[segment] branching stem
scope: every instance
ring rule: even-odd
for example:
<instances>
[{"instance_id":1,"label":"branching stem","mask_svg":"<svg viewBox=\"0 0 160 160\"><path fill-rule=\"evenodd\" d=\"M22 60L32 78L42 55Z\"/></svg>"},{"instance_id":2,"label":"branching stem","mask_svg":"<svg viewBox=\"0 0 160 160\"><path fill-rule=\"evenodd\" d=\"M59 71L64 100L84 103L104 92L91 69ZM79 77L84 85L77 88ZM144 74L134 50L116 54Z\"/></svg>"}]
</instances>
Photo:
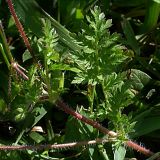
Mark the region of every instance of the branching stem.
<instances>
[{"instance_id":1,"label":"branching stem","mask_svg":"<svg viewBox=\"0 0 160 160\"><path fill-rule=\"evenodd\" d=\"M60 100L57 100L56 104L58 108L62 109L64 111L68 114L72 115L73 116L77 119L81 120L81 121L90 125L102 132L102 133L110 135L112 137L116 137L119 135L116 132L108 130L108 129L104 127L100 124L97 122L87 118L88 117L86 117L82 115L70 108L70 107ZM148 149L145 148L130 140L129 140L125 142L125 145L143 154L147 156L150 156L154 154L153 152Z\"/></svg>"},{"instance_id":2,"label":"branching stem","mask_svg":"<svg viewBox=\"0 0 160 160\"><path fill-rule=\"evenodd\" d=\"M17 73L26 80L29 80L28 76L23 72L27 72L27 70L26 70L21 66L17 63L16 62L12 62L11 65L11 67L15 70L16 70Z\"/></svg>"},{"instance_id":3,"label":"branching stem","mask_svg":"<svg viewBox=\"0 0 160 160\"><path fill-rule=\"evenodd\" d=\"M49 145L51 144L46 145L42 145L32 146L33 145L27 146L0 146L0 150L15 150L38 149L47 149L45 148L52 149L57 149L61 148L74 147L91 144L99 143L103 143L106 141L98 139L97 140L89 141L77 142L65 144ZM117 133L109 130L101 125L97 122L90 119L78 113L72 109L70 108L64 103L60 100L57 100L56 103L57 107L61 109L67 113L84 122L92 126L105 134L107 134L114 138L115 138L119 135ZM13 5L12 0L6 0L11 13L15 21L16 25L25 44L28 49L32 55L33 59L35 59L35 57L32 51L32 49L28 39L24 31L23 27L20 22L15 12ZM148 156L150 156L154 154L154 153L150 151L150 150L143 147L130 140L129 140L125 142L125 145ZM14 64L12 64L15 69L24 77L27 79L23 73L21 73L20 67ZM108 140L107 141L108 143Z\"/></svg>"}]
</instances>

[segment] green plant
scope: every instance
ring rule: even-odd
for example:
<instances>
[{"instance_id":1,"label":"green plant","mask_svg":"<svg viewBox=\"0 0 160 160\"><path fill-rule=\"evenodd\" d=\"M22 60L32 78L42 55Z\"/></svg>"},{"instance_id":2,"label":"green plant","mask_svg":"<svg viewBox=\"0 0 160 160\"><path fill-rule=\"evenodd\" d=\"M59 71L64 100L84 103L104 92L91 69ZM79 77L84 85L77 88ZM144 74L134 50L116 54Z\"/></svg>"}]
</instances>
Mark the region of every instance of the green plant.
<instances>
[{"instance_id":1,"label":"green plant","mask_svg":"<svg viewBox=\"0 0 160 160\"><path fill-rule=\"evenodd\" d=\"M131 74L126 71L125 67L130 59L129 52L127 52L125 47L120 44L120 36L116 33L110 34L109 29L111 26L111 20L105 20L105 16L97 6L91 12L91 16L87 16L87 23L83 24L84 28L80 34L76 36L75 40L69 36L65 29L59 30L60 33L53 29L50 21L43 19L43 36L40 38L31 37L33 45L36 49L33 53L38 53L31 57L35 57L40 60L28 68L28 76L24 75L24 70L13 59L8 61L6 55L10 52L4 51L6 43L1 42L1 52L6 64L17 71L26 81L19 79L13 75L11 97L9 102L12 107L11 112L7 110L6 115L11 116L19 127L19 134L15 144L22 144L22 146L1 146L0 149L5 150L12 150L27 149L24 155L29 155L34 159L38 157L47 159L61 158L65 156L65 153L59 153L59 151L53 151L56 155L53 157L50 151L34 153L28 149L52 149L78 146L96 143L111 142L113 144L104 145L100 144L95 147L89 146L86 150L85 148L75 149L75 158L78 153L82 159L84 155L89 159L95 159L99 157L105 159L124 159L126 151L125 146L130 147L147 155L152 155L152 152L137 144L130 140L130 135L134 128L134 122L131 116L124 114L124 109L131 105L135 105L136 93L138 89L136 87L136 79L141 86L150 80L149 76L138 70L131 70ZM78 113L70 108L59 98L61 94L65 92L64 83L64 71L74 72L74 80L71 82L77 85L86 85L87 89L80 92L86 95L89 102L89 106L77 107ZM50 122L49 116L44 116L51 111L49 107L53 108L54 104L62 110L89 125L86 125L70 117L67 119L66 130L65 136L60 134L56 136ZM47 136L35 132L24 133L36 125L42 118L46 118ZM98 139L94 141L86 141L68 144L56 145L42 145L39 143L48 142L62 142L84 140L90 140L91 138ZM99 124L97 121L103 122L107 120L108 129ZM24 52L23 61L27 61L30 53ZM20 158L22 156L17 152L11 152L9 156L13 155ZM36 146L23 146L30 142L38 145ZM65 63L67 55L70 63ZM4 40L4 35L1 34L1 39ZM69 44L70 40L74 47ZM17 15L13 17L17 20ZM106 148L112 151L106 151ZM145 82L142 81L145 77ZM77 126L74 129L73 125ZM11 1L7 1L10 2L13 8ZM22 29L20 32L24 32Z\"/></svg>"},{"instance_id":2,"label":"green plant","mask_svg":"<svg viewBox=\"0 0 160 160\"><path fill-rule=\"evenodd\" d=\"M129 58L124 50L124 46L119 44L120 36L116 33L110 34L109 29L111 26L111 20L105 20L105 14L101 13L100 9L95 7L93 11L91 9L92 15L91 17L87 16L87 20L90 25L85 25L85 29L83 29L81 34L77 36L79 41L80 39L83 46L83 49L81 53L76 53L74 52L71 56L77 66L81 71L74 79L72 83L77 83L75 84L83 83L87 83L88 88L87 89L87 96L89 100L90 104L90 110L91 114L102 121L107 118L108 118L114 123L114 127L111 129L115 128L117 133L125 129L128 130L127 132L123 131L125 136L129 130L127 126L130 126L128 120L126 116L123 117L122 112L125 107L132 103L132 99L134 98L134 94L130 91L131 85L127 80L126 74L122 73L123 66ZM99 99L97 91L97 87L95 87L99 85L102 91L104 95L103 94L104 99L101 99L100 104L98 101L94 106L95 99ZM126 124L126 126L120 126L123 124ZM119 127L123 127L120 129Z\"/></svg>"}]
</instances>

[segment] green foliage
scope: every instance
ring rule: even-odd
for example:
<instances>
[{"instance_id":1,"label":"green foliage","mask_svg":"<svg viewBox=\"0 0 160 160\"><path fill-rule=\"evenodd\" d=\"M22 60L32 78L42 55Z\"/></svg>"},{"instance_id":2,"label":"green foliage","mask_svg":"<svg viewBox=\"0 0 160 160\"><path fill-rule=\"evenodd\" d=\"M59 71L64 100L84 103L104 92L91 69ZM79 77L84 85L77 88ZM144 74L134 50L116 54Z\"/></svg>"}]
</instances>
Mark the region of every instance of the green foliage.
<instances>
[{"instance_id":1,"label":"green foliage","mask_svg":"<svg viewBox=\"0 0 160 160\"><path fill-rule=\"evenodd\" d=\"M73 83L77 83L88 82L88 84L96 85L97 83L101 83L104 79L105 76L109 75L114 72L117 72L118 70L119 65L127 58L123 53L123 49L125 49L119 44L118 43L119 35L116 33L110 34L108 28L110 28L112 24L111 25L111 20L105 20L105 15L101 12L99 8L95 7L94 10L91 10L92 16L90 17L88 16L86 17L89 24L89 25L85 24L85 28L83 29L81 34L79 34L78 38L80 42L83 47L83 49L81 53L73 54L73 58L78 67L82 72L78 74L78 75L73 82Z\"/></svg>"},{"instance_id":2,"label":"green foliage","mask_svg":"<svg viewBox=\"0 0 160 160\"><path fill-rule=\"evenodd\" d=\"M125 148L121 146L120 148L119 146L118 150L117 148L114 154L114 160L123 160L125 158L126 150Z\"/></svg>"},{"instance_id":3,"label":"green foliage","mask_svg":"<svg viewBox=\"0 0 160 160\"><path fill-rule=\"evenodd\" d=\"M13 1L15 5L15 9L18 15L20 16L22 21L25 25L27 27L38 37L42 37L44 33L43 32L43 24L41 20L41 18L44 18L50 20L55 29L59 36L60 41L61 41L69 47L74 50L80 50L80 46L73 42L73 37L72 37L70 32L64 27L60 24L39 6L37 2L33 0L24 0L22 4L22 1L20 0Z\"/></svg>"},{"instance_id":4,"label":"green foliage","mask_svg":"<svg viewBox=\"0 0 160 160\"><path fill-rule=\"evenodd\" d=\"M98 7L95 7L94 10L91 10L91 16L87 16L87 21L90 25L84 24L85 28L82 29L82 33L78 35L78 39L83 47L82 52L73 53L71 56L77 66L81 71L75 78L71 83L86 83L94 87L97 85L101 85L103 94L105 98L102 103L98 104L97 108L95 108L96 114L93 111L93 105L90 106L92 115L98 118L102 121L108 117L110 119L114 126L113 128L117 131L116 132L122 133L123 137L131 131L133 127L132 125L130 126L129 118L125 115L122 114L123 109L134 102L131 100L134 98L134 94L130 91L131 85L127 80L126 75L121 73L123 69L121 69L127 58L127 55L125 55L124 48L119 42L120 36L116 33L110 34L109 29L112 25L111 20L105 20L105 16ZM95 98L96 90L92 90L93 97L89 98L93 102Z\"/></svg>"},{"instance_id":5,"label":"green foliage","mask_svg":"<svg viewBox=\"0 0 160 160\"><path fill-rule=\"evenodd\" d=\"M159 78L159 27L158 29L159 1L157 0L147 2L143 0L133 0L129 1L123 0L111 1L78 1L72 0L67 3L64 0L54 1L54 17L57 17L58 21L63 23L65 27L60 24L46 12L49 7L52 15L52 10L51 6L45 6L44 2L40 0L13 0L16 11L30 37L34 53L39 61L32 64L32 57L28 51L24 51L22 46L18 49L17 42L17 32L11 30L15 27L10 17L5 17L6 13L1 15L5 22L5 28L1 26L0 45L0 123L2 123L0 137L0 143L7 145L13 144L36 145L40 144L72 142L84 141L99 138L109 138L96 129L77 120L70 116L68 117L60 111L55 109L54 105L57 99L62 96L67 103L76 105L78 112L93 120L101 122L107 128L119 134L115 142L104 144L97 144L93 146L74 148L66 152L62 150L55 150L35 151L28 150L20 152L16 151L1 151L0 154L1 159L30 159L84 159L92 160L94 159L119 160L129 157L135 157L134 153L129 151L124 145L125 141L130 138L138 138L142 136L150 137L151 143L155 143L151 139L156 139L158 144L159 136L157 130L159 130ZM20 64L24 65L28 70L27 75L29 80L25 80L18 70L13 68L11 63L16 61ZM6 141L3 131L10 127L14 130L13 135L9 129ZM14 34L13 41L7 45L8 37ZM101 4L103 12L97 6L92 9L94 3ZM37 125L41 128L42 132L32 131ZM0 8L3 12L1 5L5 3L0 0ZM106 20L106 15L114 20ZM122 36L114 31L122 32ZM122 39L123 33L127 40ZM44 11L38 4L38 3L44 7ZM4 70L4 63L8 66ZM53 2L47 1L46 5ZM19 53L22 54L22 62ZM154 46L154 50L149 48ZM75 31L80 33L73 33Z\"/></svg>"}]
</instances>

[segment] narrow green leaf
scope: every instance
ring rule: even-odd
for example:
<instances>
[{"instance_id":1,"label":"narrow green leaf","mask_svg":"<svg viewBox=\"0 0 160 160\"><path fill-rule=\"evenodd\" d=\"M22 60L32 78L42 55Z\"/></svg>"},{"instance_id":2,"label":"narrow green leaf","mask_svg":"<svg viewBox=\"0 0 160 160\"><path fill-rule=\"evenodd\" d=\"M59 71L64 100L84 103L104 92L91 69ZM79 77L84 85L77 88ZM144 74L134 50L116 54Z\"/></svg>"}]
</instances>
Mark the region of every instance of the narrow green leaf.
<instances>
[{"instance_id":1,"label":"narrow green leaf","mask_svg":"<svg viewBox=\"0 0 160 160\"><path fill-rule=\"evenodd\" d=\"M51 22L56 31L59 36L59 39L70 48L74 50L79 51L81 50L81 47L77 44L74 41L73 37L72 37L70 32L64 27L54 19L46 12L41 8L40 7L36 1L32 0L13 0L15 8L16 11L18 16L25 26L23 27L27 27L30 28L31 31L39 37L42 37L43 33L43 24L41 20L43 18L49 19Z\"/></svg>"},{"instance_id":2,"label":"narrow green leaf","mask_svg":"<svg viewBox=\"0 0 160 160\"><path fill-rule=\"evenodd\" d=\"M123 29L123 31L126 37L128 45L130 45L132 49L133 49L136 54L136 55L140 55L140 48L138 43L135 37L135 36L134 32L128 20L124 18L123 19L123 20L121 24Z\"/></svg>"},{"instance_id":3,"label":"narrow green leaf","mask_svg":"<svg viewBox=\"0 0 160 160\"><path fill-rule=\"evenodd\" d=\"M50 120L49 119L46 123L47 134L48 140L48 141L52 141L55 136L54 135L53 128Z\"/></svg>"},{"instance_id":4,"label":"narrow green leaf","mask_svg":"<svg viewBox=\"0 0 160 160\"><path fill-rule=\"evenodd\" d=\"M66 70L78 73L82 71L80 70L79 69L74 67L72 67L68 66L70 65L62 64L53 64L50 69L51 70Z\"/></svg>"},{"instance_id":5,"label":"narrow green leaf","mask_svg":"<svg viewBox=\"0 0 160 160\"><path fill-rule=\"evenodd\" d=\"M0 96L0 113L2 113L6 110L4 109L7 109L7 105L4 100L4 98L3 100Z\"/></svg>"},{"instance_id":6,"label":"narrow green leaf","mask_svg":"<svg viewBox=\"0 0 160 160\"><path fill-rule=\"evenodd\" d=\"M29 134L30 138L31 138L37 143L39 143L45 140L45 138L43 136L36 132L32 132Z\"/></svg>"},{"instance_id":7,"label":"narrow green leaf","mask_svg":"<svg viewBox=\"0 0 160 160\"><path fill-rule=\"evenodd\" d=\"M145 18L144 22L140 28L140 32L143 33L145 33L151 30L157 25L160 11L160 0L149 0L147 4L146 15L145 13Z\"/></svg>"},{"instance_id":8,"label":"narrow green leaf","mask_svg":"<svg viewBox=\"0 0 160 160\"><path fill-rule=\"evenodd\" d=\"M2 54L6 64L8 68L9 70L10 68L10 64L4 50L2 44L0 42L0 53Z\"/></svg>"}]
</instances>

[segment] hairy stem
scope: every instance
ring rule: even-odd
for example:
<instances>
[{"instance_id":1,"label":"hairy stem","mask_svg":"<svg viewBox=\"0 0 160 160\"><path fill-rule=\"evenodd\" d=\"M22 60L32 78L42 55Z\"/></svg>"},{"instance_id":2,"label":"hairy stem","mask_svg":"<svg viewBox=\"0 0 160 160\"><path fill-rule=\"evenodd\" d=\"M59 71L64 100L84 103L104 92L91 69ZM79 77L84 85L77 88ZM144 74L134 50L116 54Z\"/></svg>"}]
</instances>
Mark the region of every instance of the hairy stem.
<instances>
[{"instance_id":1,"label":"hairy stem","mask_svg":"<svg viewBox=\"0 0 160 160\"><path fill-rule=\"evenodd\" d=\"M152 156L154 153L148 149L144 148L146 147L141 146L134 142L130 140L129 140L125 142L126 145L131 148L147 156Z\"/></svg>"},{"instance_id":2,"label":"hairy stem","mask_svg":"<svg viewBox=\"0 0 160 160\"><path fill-rule=\"evenodd\" d=\"M116 137L117 135L118 134L114 132L107 129L95 121L91 120L75 111L69 107L63 102L61 100L57 100L56 103L57 107L58 107L67 113L70 114L76 118L82 121L83 122L84 122L94 127L95 128L96 128L102 132L109 135L113 137Z\"/></svg>"},{"instance_id":3,"label":"hairy stem","mask_svg":"<svg viewBox=\"0 0 160 160\"><path fill-rule=\"evenodd\" d=\"M26 35L26 34L20 21L19 20L14 8L12 0L5 0L7 1L10 12L12 15L16 25L21 36L27 48L31 54L33 58L34 60L35 58L35 57L32 50L30 43L27 36Z\"/></svg>"},{"instance_id":4,"label":"hairy stem","mask_svg":"<svg viewBox=\"0 0 160 160\"><path fill-rule=\"evenodd\" d=\"M108 130L108 129L102 126L102 125L97 122L87 118L87 117L84 116L75 111L68 106L63 102L61 100L57 100L56 103L57 107L61 109L67 113L73 116L77 119L81 120L81 121L90 125L97 129L105 134L107 134L111 136L112 137L116 137L119 135L116 132ZM150 156L154 154L153 152L148 149L145 148L130 140L129 140L125 142L125 145L143 154L147 156Z\"/></svg>"},{"instance_id":5,"label":"hairy stem","mask_svg":"<svg viewBox=\"0 0 160 160\"><path fill-rule=\"evenodd\" d=\"M12 145L13 146L0 145L0 150L36 150L51 149L61 149L70 148L83 146L96 144L99 143L105 143L114 141L116 139L97 139L95 140L87 141L75 142L69 143L59 144L55 144L39 145L14 145L16 146Z\"/></svg>"},{"instance_id":6,"label":"hairy stem","mask_svg":"<svg viewBox=\"0 0 160 160\"><path fill-rule=\"evenodd\" d=\"M67 113L70 114L76 118L92 126L105 134L107 134L113 137L117 137L118 135L117 133L109 130L101 125L97 122L90 119L78 113L72 109L70 108L64 103L60 100L57 100L56 103L57 107L58 107L63 110ZM56 149L70 147L75 147L89 144L102 143L104 143L98 139L98 140L89 141L77 142L65 144L51 145L46 145L28 146L0 146L0 150L17 150L34 149L41 149L52 148ZM28 39L24 31L23 27L20 22L17 16L13 6L12 0L7 0L8 6L13 17L15 21L17 27L19 31L21 36L23 39L26 46L32 55L33 59L35 59L35 57L32 51L32 49ZM147 149L141 146L130 140L129 140L125 142L126 146L127 146L148 156L153 155L154 153ZM69 46L71 46L70 44ZM72 46L71 48L73 48ZM76 49L77 51L77 48Z\"/></svg>"}]
</instances>

